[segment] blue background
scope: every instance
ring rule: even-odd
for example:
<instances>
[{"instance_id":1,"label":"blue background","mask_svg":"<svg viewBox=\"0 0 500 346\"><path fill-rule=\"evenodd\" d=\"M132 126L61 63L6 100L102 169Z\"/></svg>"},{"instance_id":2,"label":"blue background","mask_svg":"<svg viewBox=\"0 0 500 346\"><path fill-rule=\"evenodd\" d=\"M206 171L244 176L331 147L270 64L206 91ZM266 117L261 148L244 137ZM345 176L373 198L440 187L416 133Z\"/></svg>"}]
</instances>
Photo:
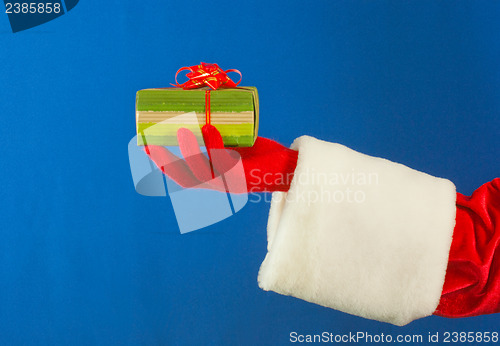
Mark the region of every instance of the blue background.
<instances>
[{"instance_id":1,"label":"blue background","mask_svg":"<svg viewBox=\"0 0 500 346\"><path fill-rule=\"evenodd\" d=\"M261 105L260 135L288 144L303 133L344 144L364 153L387 158L453 181L461 193L470 194L477 187L500 174L500 1L437 2L433 1L275 1L108 1L84 0L69 13L38 27L13 35L6 14L0 15L0 49L1 149L0 344L144 344L285 344L293 330L303 334L326 331L337 333L358 332L425 335L437 331L498 331L500 314L457 320L429 316L402 328L359 318L257 288L257 273L266 252L267 202L251 203L233 217L199 231L180 236L169 199L144 197L134 192L126 148L135 131L134 114L135 91L142 88L168 86L179 67L206 61L243 71L243 85L258 86Z\"/></svg>"}]
</instances>

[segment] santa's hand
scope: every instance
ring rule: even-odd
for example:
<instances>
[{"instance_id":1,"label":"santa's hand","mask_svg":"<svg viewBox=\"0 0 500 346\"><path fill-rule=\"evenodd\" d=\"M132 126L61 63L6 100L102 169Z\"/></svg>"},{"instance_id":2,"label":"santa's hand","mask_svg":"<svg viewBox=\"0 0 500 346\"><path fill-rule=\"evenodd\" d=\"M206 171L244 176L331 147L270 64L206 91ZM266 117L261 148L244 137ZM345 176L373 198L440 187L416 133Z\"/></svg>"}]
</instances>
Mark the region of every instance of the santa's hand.
<instances>
[{"instance_id":1,"label":"santa's hand","mask_svg":"<svg viewBox=\"0 0 500 346\"><path fill-rule=\"evenodd\" d=\"M298 152L287 148L276 142L266 138L258 137L253 147L224 149L222 138L217 129L211 125L206 125L201 129L210 160L202 153L194 135L190 130L183 128L179 129L177 136L180 149L185 160L180 159L164 147L150 145L145 147L146 153L164 173L182 187L206 188L235 193L285 191L289 189L294 170L296 166ZM241 157L244 171L233 169Z\"/></svg>"},{"instance_id":2,"label":"santa's hand","mask_svg":"<svg viewBox=\"0 0 500 346\"><path fill-rule=\"evenodd\" d=\"M210 160L202 154L194 136L190 131L183 129L178 132L179 146L187 160L181 160L162 147L148 146L146 150L151 159L173 180L185 187L200 187L228 191L226 182L239 176L247 178L240 192L265 191L291 191L287 194L277 192L272 200L268 225L268 253L259 271L258 281L261 288L292 296L359 316L400 325L404 325L416 319L434 314L449 317L466 317L500 312L500 178L484 185L470 197L456 194L455 185L448 180L431 176L390 161L361 154L341 145L303 136L295 141L293 147L300 151L300 161L297 167L298 153L268 139L259 137L252 148L224 149L219 132L211 126L204 126L202 130ZM310 179L298 179L290 186L292 175L311 174L331 178L323 184L312 183ZM349 196L352 187L358 194L353 201ZM242 162L244 170L231 169Z\"/></svg>"}]
</instances>

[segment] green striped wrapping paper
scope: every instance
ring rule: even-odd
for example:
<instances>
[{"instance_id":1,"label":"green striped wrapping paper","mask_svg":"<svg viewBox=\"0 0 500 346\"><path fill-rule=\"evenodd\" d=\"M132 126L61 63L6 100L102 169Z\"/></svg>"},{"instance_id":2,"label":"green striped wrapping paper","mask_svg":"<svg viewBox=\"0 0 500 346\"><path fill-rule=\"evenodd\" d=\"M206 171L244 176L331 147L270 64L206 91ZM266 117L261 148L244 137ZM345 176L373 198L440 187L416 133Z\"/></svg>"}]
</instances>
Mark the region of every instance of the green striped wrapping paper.
<instances>
[{"instance_id":1,"label":"green striped wrapping paper","mask_svg":"<svg viewBox=\"0 0 500 346\"><path fill-rule=\"evenodd\" d=\"M205 124L205 95L207 87L198 89L184 90L177 88L147 89L137 91L136 99L136 118L138 145L159 145L174 146L178 145L176 134L180 127L191 129L197 137L199 144L203 145L200 128ZM242 147L252 146L257 138L259 109L257 88L253 87L239 87L237 88L211 90L210 94L211 100L211 122L221 133L225 146Z\"/></svg>"}]
</instances>

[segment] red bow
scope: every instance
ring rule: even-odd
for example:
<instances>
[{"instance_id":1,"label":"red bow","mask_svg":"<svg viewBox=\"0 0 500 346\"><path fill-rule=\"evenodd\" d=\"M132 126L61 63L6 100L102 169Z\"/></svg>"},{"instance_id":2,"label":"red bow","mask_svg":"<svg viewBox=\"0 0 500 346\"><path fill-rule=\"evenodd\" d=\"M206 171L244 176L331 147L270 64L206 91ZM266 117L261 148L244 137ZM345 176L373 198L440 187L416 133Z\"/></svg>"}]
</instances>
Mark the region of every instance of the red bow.
<instances>
[{"instance_id":1,"label":"red bow","mask_svg":"<svg viewBox=\"0 0 500 346\"><path fill-rule=\"evenodd\" d=\"M176 84L171 84L171 85L185 89L192 89L207 86L214 90L218 89L219 87L228 88L234 88L240 83L242 76L240 71L233 69L223 71L217 64L201 63L198 65L187 67L183 67L177 71L175 78ZM190 79L181 85L177 81L177 75L184 70L188 70L191 71L185 75ZM240 80L236 83L226 75L230 72L237 72L240 76Z\"/></svg>"}]
</instances>

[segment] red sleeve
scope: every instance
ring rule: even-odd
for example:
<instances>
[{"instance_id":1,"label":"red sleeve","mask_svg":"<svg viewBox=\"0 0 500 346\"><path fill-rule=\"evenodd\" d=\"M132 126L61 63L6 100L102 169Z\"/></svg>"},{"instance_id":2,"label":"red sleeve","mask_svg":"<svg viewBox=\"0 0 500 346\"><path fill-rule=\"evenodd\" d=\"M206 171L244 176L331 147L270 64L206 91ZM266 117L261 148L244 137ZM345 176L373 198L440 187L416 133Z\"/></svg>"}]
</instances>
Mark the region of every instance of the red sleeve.
<instances>
[{"instance_id":1,"label":"red sleeve","mask_svg":"<svg viewBox=\"0 0 500 346\"><path fill-rule=\"evenodd\" d=\"M485 184L475 191L471 197L457 193L457 208L456 221L445 280L440 302L434 314L446 317L466 317L500 312L500 177Z\"/></svg>"}]
</instances>

